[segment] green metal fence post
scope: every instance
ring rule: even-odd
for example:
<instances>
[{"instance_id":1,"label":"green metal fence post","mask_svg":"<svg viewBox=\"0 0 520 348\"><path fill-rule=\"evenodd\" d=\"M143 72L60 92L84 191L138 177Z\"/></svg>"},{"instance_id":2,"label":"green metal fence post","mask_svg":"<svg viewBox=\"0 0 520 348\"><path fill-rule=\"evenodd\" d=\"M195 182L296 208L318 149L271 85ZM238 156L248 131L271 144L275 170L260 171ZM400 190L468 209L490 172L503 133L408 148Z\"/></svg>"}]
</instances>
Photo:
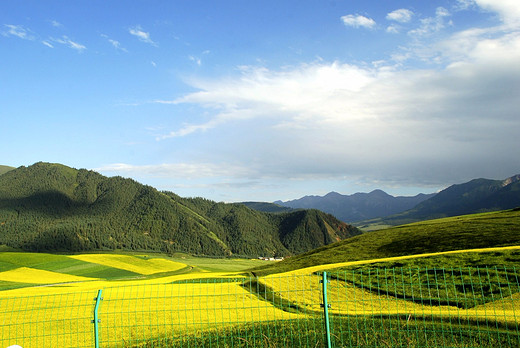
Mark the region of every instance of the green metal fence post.
<instances>
[{"instance_id":1,"label":"green metal fence post","mask_svg":"<svg viewBox=\"0 0 520 348\"><path fill-rule=\"evenodd\" d=\"M99 330L98 323L101 321L98 317L98 311L101 300L103 300L102 295L102 289L99 289L97 295L97 296L94 300L96 301L94 309L94 320L91 322L95 325L94 326L95 348L99 348Z\"/></svg>"},{"instance_id":2,"label":"green metal fence post","mask_svg":"<svg viewBox=\"0 0 520 348\"><path fill-rule=\"evenodd\" d=\"M322 275L322 281L321 279L322 287L323 303L322 305L324 309L325 331L325 339L327 348L331 348L331 342L330 327L328 311L329 306L327 296L327 282L328 284L327 276L327 272L324 271Z\"/></svg>"}]
</instances>

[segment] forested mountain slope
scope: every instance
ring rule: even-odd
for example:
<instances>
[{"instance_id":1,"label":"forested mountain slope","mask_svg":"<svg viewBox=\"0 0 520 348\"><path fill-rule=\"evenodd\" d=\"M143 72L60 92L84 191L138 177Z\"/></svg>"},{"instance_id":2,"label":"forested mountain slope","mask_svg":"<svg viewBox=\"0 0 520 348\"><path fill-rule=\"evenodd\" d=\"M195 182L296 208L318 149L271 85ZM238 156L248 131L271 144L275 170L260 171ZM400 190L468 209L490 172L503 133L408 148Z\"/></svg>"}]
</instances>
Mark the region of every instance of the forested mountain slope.
<instances>
[{"instance_id":1,"label":"forested mountain slope","mask_svg":"<svg viewBox=\"0 0 520 348\"><path fill-rule=\"evenodd\" d=\"M252 256L293 255L361 233L357 228L341 222L330 215L314 210L310 210L279 214L264 213L252 210L243 205L218 203L200 198L182 198L170 192L160 192L151 187L140 184L133 180L116 177L109 178L93 171L73 169L63 165L40 162L28 167L21 167L0 175L0 244L32 251L79 251L121 249L132 250L154 250L166 252L179 251L202 255L222 256L234 254Z\"/></svg>"},{"instance_id":2,"label":"forested mountain slope","mask_svg":"<svg viewBox=\"0 0 520 348\"><path fill-rule=\"evenodd\" d=\"M11 170L15 169L16 168L8 166L2 165L0 165L0 175L1 175Z\"/></svg>"},{"instance_id":3,"label":"forested mountain slope","mask_svg":"<svg viewBox=\"0 0 520 348\"><path fill-rule=\"evenodd\" d=\"M252 270L257 275L262 275L285 272L302 268L326 264L426 254L469 249L475 249L512 246L520 246L520 208L495 212L467 215L424 221L363 234L346 240L319 248L274 264L269 264ZM442 267L444 265L440 264L436 266Z\"/></svg>"}]
</instances>

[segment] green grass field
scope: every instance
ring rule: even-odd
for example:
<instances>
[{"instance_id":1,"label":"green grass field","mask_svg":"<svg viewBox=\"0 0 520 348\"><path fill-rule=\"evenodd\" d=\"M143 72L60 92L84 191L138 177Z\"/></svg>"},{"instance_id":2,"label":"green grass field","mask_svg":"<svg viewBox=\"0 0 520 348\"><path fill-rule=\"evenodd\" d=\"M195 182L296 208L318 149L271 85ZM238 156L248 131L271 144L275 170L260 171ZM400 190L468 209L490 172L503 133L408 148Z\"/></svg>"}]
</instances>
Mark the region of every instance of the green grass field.
<instances>
[{"instance_id":1,"label":"green grass field","mask_svg":"<svg viewBox=\"0 0 520 348\"><path fill-rule=\"evenodd\" d=\"M520 243L515 242L518 238L519 212L507 211L431 221L390 229L385 236L381 231L367 234L307 254L308 260L297 257L277 264L256 260L199 258L184 254L167 255L139 253L60 255L0 251L0 318L4 321L0 331L0 347L19 343L22 347L60 346L89 346L93 340L92 313L97 290L103 289L103 300L100 305L100 332L104 346L125 347L184 347L188 346L247 347L324 346L324 328L321 272L327 271L331 277L327 286L333 346L390 347L520 347ZM413 245L403 246L406 240L414 241ZM252 269L259 277L249 277ZM486 243L493 248L481 248Z\"/></svg>"},{"instance_id":2,"label":"green grass field","mask_svg":"<svg viewBox=\"0 0 520 348\"><path fill-rule=\"evenodd\" d=\"M332 317L331 331L341 333L332 337L331 342L333 347L382 347L390 348L399 347L516 347L520 342L520 335L516 332L510 333L506 330L486 330L474 331L471 325L464 323L443 323L439 320L421 322L411 321L406 317L393 316L381 319L356 317L346 320L340 317ZM131 346L133 347L248 347L263 347L267 348L286 347L326 347L323 332L322 323L314 319L304 319L267 322L256 325L252 324L211 331L205 336L187 335L178 338L168 337L163 337ZM371 329L369 334L365 334L367 328Z\"/></svg>"},{"instance_id":3,"label":"green grass field","mask_svg":"<svg viewBox=\"0 0 520 348\"><path fill-rule=\"evenodd\" d=\"M255 275L263 275L286 272L319 265L378 259L462 250L512 246L520 246L520 210L509 210L505 211L460 216L420 222L367 233L336 243L328 245L288 259L276 264L264 265L252 270Z\"/></svg>"}]
</instances>

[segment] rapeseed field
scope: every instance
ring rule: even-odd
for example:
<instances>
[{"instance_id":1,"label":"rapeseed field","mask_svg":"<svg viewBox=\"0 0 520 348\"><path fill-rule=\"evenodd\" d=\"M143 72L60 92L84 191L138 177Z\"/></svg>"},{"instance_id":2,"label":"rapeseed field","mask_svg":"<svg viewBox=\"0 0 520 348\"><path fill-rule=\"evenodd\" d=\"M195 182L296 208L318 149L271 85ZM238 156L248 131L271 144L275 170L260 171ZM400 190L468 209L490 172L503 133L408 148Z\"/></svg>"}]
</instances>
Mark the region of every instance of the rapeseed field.
<instances>
[{"instance_id":1,"label":"rapeseed field","mask_svg":"<svg viewBox=\"0 0 520 348\"><path fill-rule=\"evenodd\" d=\"M323 270L330 271L327 284L329 312L336 339L357 344L371 342L368 336L360 336L360 332L371 331L371 337L396 343L410 342L417 345L443 342L451 338L451 346L470 346L476 342L481 346L507 345L517 341L520 322L520 289L512 280L518 273L506 272L496 279L482 277L482 288L470 288L462 277L459 282L447 277L437 279L442 286L432 282L421 273L408 271L381 273L363 270L348 270L349 266L363 266L371 261L331 264L257 278L248 277L239 271L215 272L187 263L140 254L128 255L99 254L50 256L29 254L30 265L23 266L22 255L4 255L0 254L0 282L5 288L0 294L0 347L17 344L23 347L94 347L94 331L93 314L99 290L102 290L98 305L100 347L169 347L179 345L239 346L308 345L323 344ZM408 260L408 256L371 262ZM430 332L425 339L416 332L421 330ZM468 297L465 301L449 298L462 295ZM98 274L99 278L82 276L77 274ZM9 288L18 282L19 288ZM484 297L479 294L488 291Z\"/></svg>"}]
</instances>

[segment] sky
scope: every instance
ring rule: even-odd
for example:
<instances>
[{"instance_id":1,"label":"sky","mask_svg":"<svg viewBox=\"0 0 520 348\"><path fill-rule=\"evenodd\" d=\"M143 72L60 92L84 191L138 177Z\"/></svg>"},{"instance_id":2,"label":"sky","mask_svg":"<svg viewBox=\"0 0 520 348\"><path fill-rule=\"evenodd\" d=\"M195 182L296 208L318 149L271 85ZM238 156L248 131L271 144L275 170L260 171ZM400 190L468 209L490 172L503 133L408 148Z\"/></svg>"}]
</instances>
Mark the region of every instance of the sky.
<instances>
[{"instance_id":1,"label":"sky","mask_svg":"<svg viewBox=\"0 0 520 348\"><path fill-rule=\"evenodd\" d=\"M434 192L476 178L503 179L520 173L520 2L516 0L371 0L355 1L277 0L247 1L227 0L117 1L96 0L56 1L1 0L0 11L0 164L19 167L42 161L98 171L103 175L128 177L161 190L172 191L184 197L202 197L223 202L291 200L307 195L323 195L331 191L347 194L382 189L395 196Z\"/></svg>"}]
</instances>

